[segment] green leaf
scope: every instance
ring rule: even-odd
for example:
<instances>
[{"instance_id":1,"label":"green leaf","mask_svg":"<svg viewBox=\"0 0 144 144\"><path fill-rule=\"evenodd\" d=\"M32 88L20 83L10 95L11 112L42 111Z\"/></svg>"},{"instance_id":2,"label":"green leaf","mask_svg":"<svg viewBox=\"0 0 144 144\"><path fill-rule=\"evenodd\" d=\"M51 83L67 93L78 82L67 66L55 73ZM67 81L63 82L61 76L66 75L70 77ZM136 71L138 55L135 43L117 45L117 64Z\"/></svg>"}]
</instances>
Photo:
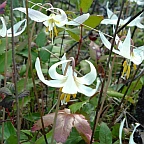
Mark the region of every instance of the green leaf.
<instances>
[{"instance_id":1,"label":"green leaf","mask_svg":"<svg viewBox=\"0 0 144 144\"><path fill-rule=\"evenodd\" d=\"M113 143L114 144L119 144L121 142L118 140Z\"/></svg>"},{"instance_id":2,"label":"green leaf","mask_svg":"<svg viewBox=\"0 0 144 144\"><path fill-rule=\"evenodd\" d=\"M72 113L74 113L82 108L88 101L87 99L86 101L80 102L78 102L69 106L70 109Z\"/></svg>"},{"instance_id":3,"label":"green leaf","mask_svg":"<svg viewBox=\"0 0 144 144\"><path fill-rule=\"evenodd\" d=\"M42 136L34 143L37 144L45 144L45 141L44 136ZM46 134L46 137L49 144L51 142L52 132L51 130L50 132ZM55 143L54 142L54 144L55 144Z\"/></svg>"},{"instance_id":4,"label":"green leaf","mask_svg":"<svg viewBox=\"0 0 144 144\"><path fill-rule=\"evenodd\" d=\"M117 123L112 127L112 137L115 139L119 139L119 131L120 125L121 124Z\"/></svg>"},{"instance_id":5,"label":"green leaf","mask_svg":"<svg viewBox=\"0 0 144 144\"><path fill-rule=\"evenodd\" d=\"M88 12L89 9L93 1L94 0L80 0L80 8L83 10L81 11L85 13Z\"/></svg>"},{"instance_id":6,"label":"green leaf","mask_svg":"<svg viewBox=\"0 0 144 144\"><path fill-rule=\"evenodd\" d=\"M17 138L17 136L15 135L10 135L10 137L6 140L5 144L14 144L18 143Z\"/></svg>"},{"instance_id":7,"label":"green leaf","mask_svg":"<svg viewBox=\"0 0 144 144\"><path fill-rule=\"evenodd\" d=\"M0 55L0 73L3 73L5 69L5 55L6 53L4 53ZM7 67L9 67L12 63L12 52L10 49L8 52L7 50Z\"/></svg>"},{"instance_id":8,"label":"green leaf","mask_svg":"<svg viewBox=\"0 0 144 144\"><path fill-rule=\"evenodd\" d=\"M12 124L11 122L5 122L4 125L4 139L8 139L11 135L16 135L16 130ZM1 128L0 130L0 138L1 136Z\"/></svg>"},{"instance_id":9,"label":"green leaf","mask_svg":"<svg viewBox=\"0 0 144 144\"><path fill-rule=\"evenodd\" d=\"M40 119L40 114L38 113L29 113L31 114L24 115L24 118L29 121L34 122L35 122L35 121Z\"/></svg>"},{"instance_id":10,"label":"green leaf","mask_svg":"<svg viewBox=\"0 0 144 144\"><path fill-rule=\"evenodd\" d=\"M22 79L17 82L17 87L18 93L19 93L25 90L24 89L25 78ZM33 87L33 84L32 79L28 79L27 82L26 89L29 90ZM35 80L35 83L38 84L40 82L37 80Z\"/></svg>"},{"instance_id":11,"label":"green leaf","mask_svg":"<svg viewBox=\"0 0 144 144\"><path fill-rule=\"evenodd\" d=\"M66 30L69 34L75 41L79 41L79 39L80 39L78 35L71 30Z\"/></svg>"},{"instance_id":12,"label":"green leaf","mask_svg":"<svg viewBox=\"0 0 144 144\"><path fill-rule=\"evenodd\" d=\"M144 78L143 75L140 79L140 81L142 84L143 86L144 84Z\"/></svg>"},{"instance_id":13,"label":"green leaf","mask_svg":"<svg viewBox=\"0 0 144 144\"><path fill-rule=\"evenodd\" d=\"M0 54L1 54L5 52L6 44L6 38L1 38L0 41Z\"/></svg>"},{"instance_id":14,"label":"green leaf","mask_svg":"<svg viewBox=\"0 0 144 144\"><path fill-rule=\"evenodd\" d=\"M72 128L72 130L69 137L68 138L65 143L66 144L75 144L79 143L82 139L78 132L77 132L75 128Z\"/></svg>"},{"instance_id":15,"label":"green leaf","mask_svg":"<svg viewBox=\"0 0 144 144\"><path fill-rule=\"evenodd\" d=\"M40 59L44 62L48 62L48 61L50 58L51 53L48 52L49 51L51 52L53 47L52 45L49 45L43 48L40 48L40 52L39 53ZM47 51L47 50L48 50L48 51Z\"/></svg>"},{"instance_id":16,"label":"green leaf","mask_svg":"<svg viewBox=\"0 0 144 144\"><path fill-rule=\"evenodd\" d=\"M37 47L41 47L45 45L46 41L46 35L43 31L39 33L36 39L36 44L39 46Z\"/></svg>"},{"instance_id":17,"label":"green leaf","mask_svg":"<svg viewBox=\"0 0 144 144\"><path fill-rule=\"evenodd\" d=\"M29 130L22 130L20 131L32 137L33 136L31 131Z\"/></svg>"},{"instance_id":18,"label":"green leaf","mask_svg":"<svg viewBox=\"0 0 144 144\"><path fill-rule=\"evenodd\" d=\"M112 134L110 130L106 124L107 123L102 122L100 126L99 136L100 144L112 144Z\"/></svg>"},{"instance_id":19,"label":"green leaf","mask_svg":"<svg viewBox=\"0 0 144 144\"><path fill-rule=\"evenodd\" d=\"M84 27L91 30L91 28L94 28L99 25L102 20L103 20L103 16L100 16L92 15L87 19L89 20L87 20L82 24L87 25ZM88 26L88 27L87 28L87 26Z\"/></svg>"},{"instance_id":20,"label":"green leaf","mask_svg":"<svg viewBox=\"0 0 144 144\"><path fill-rule=\"evenodd\" d=\"M119 98L121 98L125 95L116 91L110 90L108 90L107 93L109 96ZM134 102L133 98L127 95L126 94L125 99L131 103L135 103Z\"/></svg>"}]
</instances>

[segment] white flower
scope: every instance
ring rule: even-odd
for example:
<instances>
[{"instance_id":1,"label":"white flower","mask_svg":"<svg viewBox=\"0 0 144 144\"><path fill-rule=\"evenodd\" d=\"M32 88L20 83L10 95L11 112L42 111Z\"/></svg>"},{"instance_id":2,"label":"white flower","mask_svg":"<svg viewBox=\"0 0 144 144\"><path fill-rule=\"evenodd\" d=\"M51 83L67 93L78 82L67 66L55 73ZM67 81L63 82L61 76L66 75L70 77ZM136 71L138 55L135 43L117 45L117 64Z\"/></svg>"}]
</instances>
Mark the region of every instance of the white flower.
<instances>
[{"instance_id":1,"label":"white flower","mask_svg":"<svg viewBox=\"0 0 144 144\"><path fill-rule=\"evenodd\" d=\"M118 20L118 19L117 15L112 12L108 7L109 2L108 1L106 7L107 11L108 19L105 19L101 21L101 24L107 24L105 25L110 24L116 25ZM129 16L128 18L124 20L122 19L120 19L119 25L124 25L130 18Z\"/></svg>"},{"instance_id":2,"label":"white flower","mask_svg":"<svg viewBox=\"0 0 144 144\"><path fill-rule=\"evenodd\" d=\"M119 130L119 136L120 144L122 144L122 133L125 121L125 118L124 118L120 125Z\"/></svg>"},{"instance_id":3,"label":"white flower","mask_svg":"<svg viewBox=\"0 0 144 144\"><path fill-rule=\"evenodd\" d=\"M134 134L136 130L137 127L141 125L138 123L136 123L136 125L133 130L132 134L130 135L129 144L136 144L133 139L134 139Z\"/></svg>"},{"instance_id":4,"label":"white flower","mask_svg":"<svg viewBox=\"0 0 144 144\"><path fill-rule=\"evenodd\" d=\"M49 72L50 77L54 80L45 80L44 76L43 76L40 64L40 61L38 57L36 60L35 66L37 73L37 74L40 80L45 84L52 87L60 88L60 90L63 94L61 96L61 100L66 98L66 102L68 102L70 99L71 94L75 99L77 92L78 92L83 94L87 96L91 96L95 94L97 90L100 83L100 81L97 82L97 85L95 89L93 89L85 85L91 85L95 80L97 76L97 73L95 68L92 63L86 60L86 61L90 66L90 72L84 76L82 77L77 77L77 75L74 71L74 67L73 58L69 60L66 60L65 54L61 61L56 63L50 67ZM58 74L56 70L57 67L62 64L62 73L64 74ZM72 62L72 66L69 65L69 62Z\"/></svg>"},{"instance_id":5,"label":"white flower","mask_svg":"<svg viewBox=\"0 0 144 144\"><path fill-rule=\"evenodd\" d=\"M139 28L144 28L144 25L141 24L141 22L144 18L140 16L142 15L142 14L137 17L127 25L131 27L133 26L137 26Z\"/></svg>"},{"instance_id":6,"label":"white flower","mask_svg":"<svg viewBox=\"0 0 144 144\"><path fill-rule=\"evenodd\" d=\"M131 2L135 2L139 5L144 5L144 0L128 0Z\"/></svg>"},{"instance_id":7,"label":"white flower","mask_svg":"<svg viewBox=\"0 0 144 144\"><path fill-rule=\"evenodd\" d=\"M14 32L14 36L18 36L19 35L25 30L26 26L26 20L21 20L23 21L20 21L13 26ZM5 36L9 37L13 37L12 36L11 28L7 30L4 18L2 17L0 17L0 18L2 22L2 29L0 29L0 36L5 37ZM22 27L20 26L24 23L25 23L22 29L20 30L18 30Z\"/></svg>"},{"instance_id":8,"label":"white flower","mask_svg":"<svg viewBox=\"0 0 144 144\"><path fill-rule=\"evenodd\" d=\"M118 18L117 15L112 12L108 7L109 2L107 2L106 9L107 7L107 11L108 19L105 19L101 21L101 24L107 24L105 25L110 24L117 25ZM144 28L144 25L141 24L141 22L143 19L143 17L139 17L142 15L140 15L137 17L126 26L132 27L133 26L137 26L139 28ZM131 17L127 17L129 18L124 19L126 20L120 19L119 26L123 25L129 21Z\"/></svg>"},{"instance_id":9,"label":"white flower","mask_svg":"<svg viewBox=\"0 0 144 144\"><path fill-rule=\"evenodd\" d=\"M0 17L0 18L2 22L2 29L0 29L0 36L5 37L6 36L7 28L6 30L6 25L3 17Z\"/></svg>"},{"instance_id":10,"label":"white flower","mask_svg":"<svg viewBox=\"0 0 144 144\"><path fill-rule=\"evenodd\" d=\"M117 49L112 48L114 49L112 51L117 54L121 56L122 56L127 59L123 64L124 69L123 70L122 77L126 71L126 75L128 79L129 78L130 72L130 67L131 61L134 63L134 69L136 69L136 66L135 65L139 65L144 59L144 46L138 47L134 49L131 49L131 35L130 30L129 28L128 33L124 41L122 42L118 36L116 35L115 41L118 46L117 45ZM100 37L104 45L110 50L111 48L111 44L106 38L103 34L102 32L99 32Z\"/></svg>"},{"instance_id":11,"label":"white flower","mask_svg":"<svg viewBox=\"0 0 144 144\"><path fill-rule=\"evenodd\" d=\"M89 13L85 14L82 15L77 17L78 18L71 20L73 21L68 21L67 15L66 14L62 9L56 8L51 7L51 8L47 9L49 10L53 13L48 16L44 14L39 11L29 8L28 9L28 15L31 19L32 20L36 21L37 22L43 22L43 24L47 27L49 31L53 31L53 27L56 35L57 34L56 27L56 26L61 27L65 25L79 25L83 23L83 22L89 18ZM17 10L22 12L26 14L26 8L18 7L20 8L16 8L13 10ZM53 11L56 10L56 12Z\"/></svg>"},{"instance_id":12,"label":"white flower","mask_svg":"<svg viewBox=\"0 0 144 144\"><path fill-rule=\"evenodd\" d=\"M134 63L134 64L139 65L141 62L142 64L142 62L144 58L144 46L138 47L132 50L131 49L131 36L130 29L129 29L126 37L124 41L122 42L118 36L116 35L115 41L118 46L118 49L114 49L113 47L113 52L119 55L124 57L124 58L128 59ZM99 31L100 37L104 45L110 50L111 46L111 44L106 38L101 31L100 33Z\"/></svg>"},{"instance_id":13,"label":"white flower","mask_svg":"<svg viewBox=\"0 0 144 144\"><path fill-rule=\"evenodd\" d=\"M125 118L124 118L120 125L119 132L119 136L120 144L122 144L122 131L124 126L125 120ZM130 135L129 144L136 144L133 139L134 139L133 136L134 136L134 132L135 132L137 127L141 125L138 123L136 123L136 125L133 130L132 134Z\"/></svg>"}]
</instances>

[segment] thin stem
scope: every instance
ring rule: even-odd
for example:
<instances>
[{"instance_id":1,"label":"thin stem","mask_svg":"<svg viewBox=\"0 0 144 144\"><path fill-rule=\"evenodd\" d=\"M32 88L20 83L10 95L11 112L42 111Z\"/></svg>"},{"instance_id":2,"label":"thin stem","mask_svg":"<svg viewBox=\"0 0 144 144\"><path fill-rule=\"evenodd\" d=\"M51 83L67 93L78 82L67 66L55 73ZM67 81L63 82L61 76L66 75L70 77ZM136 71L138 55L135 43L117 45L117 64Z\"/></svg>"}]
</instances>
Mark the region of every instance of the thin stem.
<instances>
[{"instance_id":1,"label":"thin stem","mask_svg":"<svg viewBox=\"0 0 144 144\"><path fill-rule=\"evenodd\" d=\"M134 74L126 90L120 103L117 107L115 111L115 113L111 121L110 127L111 126L115 125L114 124L115 119L119 111L121 106L124 101L126 95L135 77L135 76L139 69L141 65L142 64L140 64Z\"/></svg>"},{"instance_id":2,"label":"thin stem","mask_svg":"<svg viewBox=\"0 0 144 144\"><path fill-rule=\"evenodd\" d=\"M64 40L65 30L64 30L62 38L61 46L60 51L60 56L58 57L61 57L62 53L63 44Z\"/></svg>"},{"instance_id":3,"label":"thin stem","mask_svg":"<svg viewBox=\"0 0 144 144\"><path fill-rule=\"evenodd\" d=\"M98 107L96 109L96 114L95 116L93 129L91 139L90 144L92 144L92 142L94 134L98 121L99 121L100 113L102 110L103 106L106 96L107 89L106 89L104 93L104 98L103 95L103 91L106 79L106 75L107 71L105 71L105 72L104 76L105 75L102 85L100 93L100 95L98 103ZM109 66L109 65L112 52L113 47L115 42L115 38L117 33L117 31L119 24L123 8L125 0L123 0L120 13L118 19L114 35L112 41L111 47L108 60L106 67L107 70ZM110 80L108 77L108 80L106 88L107 88L108 88L109 82L110 84ZM109 76L111 76L112 70L112 68L110 72L109 71ZM102 105L101 104L101 100L103 96ZM100 107L100 112L99 110Z\"/></svg>"},{"instance_id":4,"label":"thin stem","mask_svg":"<svg viewBox=\"0 0 144 144\"><path fill-rule=\"evenodd\" d=\"M5 64L4 77L4 88L6 85L6 80L7 66L7 57L8 43L8 39L6 35L6 44L5 57ZM3 144L4 136L4 122L2 124L2 132L1 143ZM5 109L3 106L3 115L2 120L4 121L5 119Z\"/></svg>"},{"instance_id":5,"label":"thin stem","mask_svg":"<svg viewBox=\"0 0 144 144\"><path fill-rule=\"evenodd\" d=\"M61 92L59 91L58 99L56 108L55 113L54 121L53 126L53 131L51 140L51 144L53 144L55 131L56 123L58 113L60 102L60 100Z\"/></svg>"},{"instance_id":6,"label":"thin stem","mask_svg":"<svg viewBox=\"0 0 144 144\"><path fill-rule=\"evenodd\" d=\"M13 0L11 0L11 10L10 8L11 14L11 24L12 38L11 37L12 41L12 56L13 70L14 83L15 91L16 104L17 114L17 140L18 144L20 143L20 117L19 106L19 102L17 90L17 73L16 68L15 55L14 40L14 36L13 21Z\"/></svg>"},{"instance_id":7,"label":"thin stem","mask_svg":"<svg viewBox=\"0 0 144 144\"><path fill-rule=\"evenodd\" d=\"M82 44L83 37L82 36L82 31L83 25L80 25L80 37L79 41L78 52L75 59L75 65L77 65L80 52L80 51ZM80 14L82 14L82 8L80 8Z\"/></svg>"},{"instance_id":8,"label":"thin stem","mask_svg":"<svg viewBox=\"0 0 144 144\"><path fill-rule=\"evenodd\" d=\"M27 27L28 41L28 58L29 62L28 60L29 64L32 78L33 86L34 91L38 106L38 109L40 114L42 126L42 131L44 136L45 142L47 144L48 144L46 136L44 129L44 124L42 116L42 114L40 106L37 92L36 88L35 79L33 73L32 65L31 60L32 60L31 55L31 41L29 31L29 26L28 11L28 0L26 0L26 12L27 16L26 14L27 22Z\"/></svg>"}]
</instances>

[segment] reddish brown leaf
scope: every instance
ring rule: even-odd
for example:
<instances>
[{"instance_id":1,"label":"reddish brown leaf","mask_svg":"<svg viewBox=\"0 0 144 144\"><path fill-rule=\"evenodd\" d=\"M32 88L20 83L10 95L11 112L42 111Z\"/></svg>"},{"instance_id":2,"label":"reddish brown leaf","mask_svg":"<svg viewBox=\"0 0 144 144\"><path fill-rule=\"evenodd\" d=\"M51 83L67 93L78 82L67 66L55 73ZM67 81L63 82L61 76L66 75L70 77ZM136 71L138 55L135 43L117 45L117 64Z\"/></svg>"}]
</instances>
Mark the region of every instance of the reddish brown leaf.
<instances>
[{"instance_id":1,"label":"reddish brown leaf","mask_svg":"<svg viewBox=\"0 0 144 144\"><path fill-rule=\"evenodd\" d=\"M4 10L6 5L6 1L4 2L0 5L0 14L4 14Z\"/></svg>"},{"instance_id":2,"label":"reddish brown leaf","mask_svg":"<svg viewBox=\"0 0 144 144\"><path fill-rule=\"evenodd\" d=\"M50 113L52 114L48 114L44 116L43 117L44 127L46 127L52 124L54 120L55 113ZM33 131L39 130L43 128L42 127L41 119L39 120L35 123L31 129Z\"/></svg>"},{"instance_id":3,"label":"reddish brown leaf","mask_svg":"<svg viewBox=\"0 0 144 144\"><path fill-rule=\"evenodd\" d=\"M55 129L55 133L54 137L56 141L56 142L60 142L64 143L69 135L72 129L74 126L81 135L87 143L89 143L91 136L92 131L91 130L88 122L83 115L77 114L72 114L70 113L70 109L66 109L62 110L59 110L57 117L56 125ZM48 114L44 116L43 117L44 127L46 127L52 124L53 124L55 113L50 113L52 114ZM38 120L31 129L33 131L39 130L43 128L42 127L41 120Z\"/></svg>"},{"instance_id":4,"label":"reddish brown leaf","mask_svg":"<svg viewBox=\"0 0 144 144\"><path fill-rule=\"evenodd\" d=\"M92 133L92 131L88 122L83 115L74 114L75 119L74 122L74 126L83 138L86 142L87 143L89 144L90 142L91 137Z\"/></svg>"},{"instance_id":5,"label":"reddish brown leaf","mask_svg":"<svg viewBox=\"0 0 144 144\"><path fill-rule=\"evenodd\" d=\"M69 135L73 126L73 124L74 118L72 114L62 113L64 114L59 114L58 117L56 124L55 133L54 137L56 141L56 142L60 142L64 143L67 139L67 138Z\"/></svg>"}]
</instances>

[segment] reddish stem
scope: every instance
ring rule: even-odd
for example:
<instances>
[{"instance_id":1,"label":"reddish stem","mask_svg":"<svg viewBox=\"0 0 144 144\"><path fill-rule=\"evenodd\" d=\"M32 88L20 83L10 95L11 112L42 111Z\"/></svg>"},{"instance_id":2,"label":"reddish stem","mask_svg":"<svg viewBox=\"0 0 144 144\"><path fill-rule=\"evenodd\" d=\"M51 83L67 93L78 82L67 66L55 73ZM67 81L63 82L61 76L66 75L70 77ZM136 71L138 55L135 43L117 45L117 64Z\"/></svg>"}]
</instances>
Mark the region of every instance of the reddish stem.
<instances>
[{"instance_id":1,"label":"reddish stem","mask_svg":"<svg viewBox=\"0 0 144 144\"><path fill-rule=\"evenodd\" d=\"M81 23L80 28L80 36L78 48L78 52L75 59L75 64L76 66L78 64L78 60L80 52L80 51L82 44L82 39L83 41L82 36L82 29L83 25ZM82 15L82 8L80 8L80 15Z\"/></svg>"},{"instance_id":2,"label":"reddish stem","mask_svg":"<svg viewBox=\"0 0 144 144\"><path fill-rule=\"evenodd\" d=\"M5 109L8 114L8 116L10 119L13 125L14 125L14 121L13 117L10 116L10 113L7 107L6 109ZM4 96L4 94L1 94L2 99L6 98Z\"/></svg>"}]
</instances>

